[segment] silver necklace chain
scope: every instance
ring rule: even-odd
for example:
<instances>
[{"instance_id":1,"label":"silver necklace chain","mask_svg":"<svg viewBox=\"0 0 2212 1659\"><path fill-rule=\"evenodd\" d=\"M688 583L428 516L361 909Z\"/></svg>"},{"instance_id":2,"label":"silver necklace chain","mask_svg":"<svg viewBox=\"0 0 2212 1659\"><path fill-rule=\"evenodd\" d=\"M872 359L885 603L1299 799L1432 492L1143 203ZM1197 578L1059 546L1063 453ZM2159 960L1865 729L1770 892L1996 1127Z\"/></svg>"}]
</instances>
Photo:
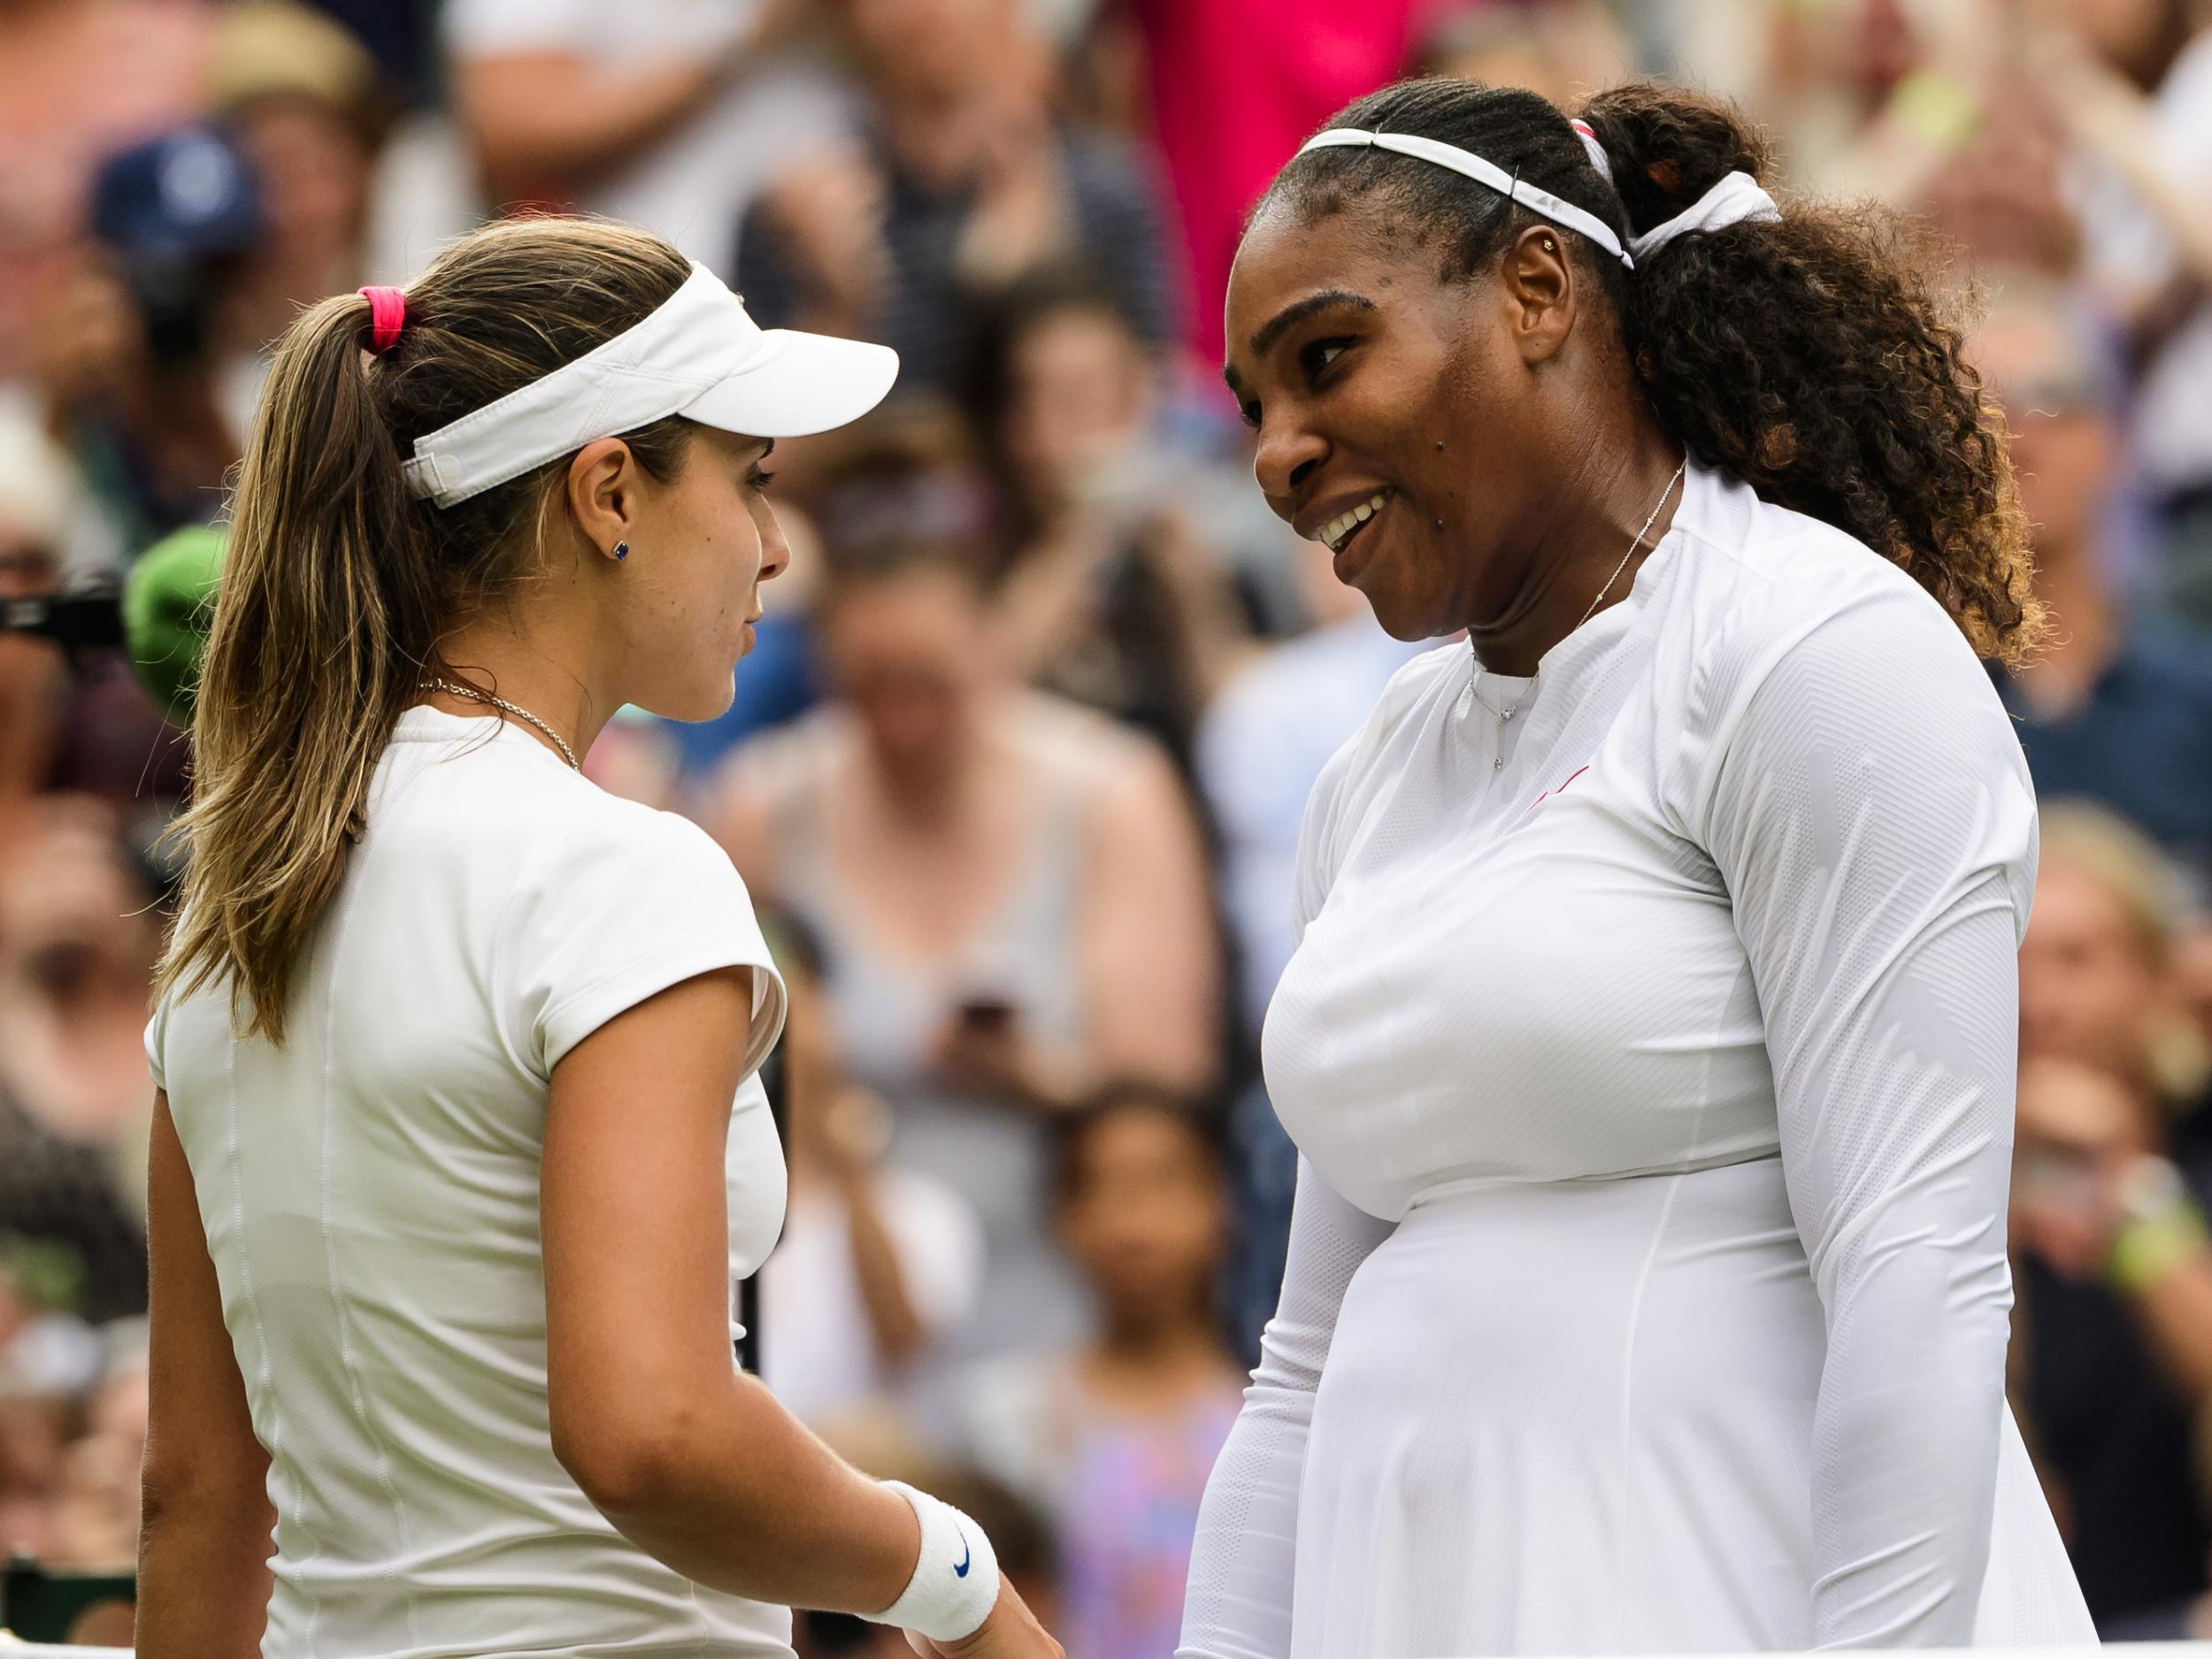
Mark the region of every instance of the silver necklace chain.
<instances>
[{"instance_id":1,"label":"silver necklace chain","mask_svg":"<svg viewBox=\"0 0 2212 1659\"><path fill-rule=\"evenodd\" d=\"M580 763L570 745L544 720L519 705L476 687L435 676L420 682L419 690L439 692L489 705L528 723L551 741L571 769L580 772Z\"/></svg>"},{"instance_id":2,"label":"silver necklace chain","mask_svg":"<svg viewBox=\"0 0 2212 1659\"><path fill-rule=\"evenodd\" d=\"M1656 518L1672 495L1677 484L1683 479L1686 467L1686 457L1678 466L1626 551L1576 626L1576 630L1588 621L1634 555L1640 548Z\"/></svg>"},{"instance_id":3,"label":"silver necklace chain","mask_svg":"<svg viewBox=\"0 0 2212 1659\"><path fill-rule=\"evenodd\" d=\"M1686 474L1686 455L1671 477L1630 546L1594 598L1572 632L1577 631L1588 621L1643 543L1657 517ZM1503 728L1518 710L1519 703L1504 710L1494 709L1478 690L1475 694L1478 702L1495 716L1498 725L1499 750L1494 758L1494 771L1502 770L1505 759L1502 750Z\"/></svg>"}]
</instances>

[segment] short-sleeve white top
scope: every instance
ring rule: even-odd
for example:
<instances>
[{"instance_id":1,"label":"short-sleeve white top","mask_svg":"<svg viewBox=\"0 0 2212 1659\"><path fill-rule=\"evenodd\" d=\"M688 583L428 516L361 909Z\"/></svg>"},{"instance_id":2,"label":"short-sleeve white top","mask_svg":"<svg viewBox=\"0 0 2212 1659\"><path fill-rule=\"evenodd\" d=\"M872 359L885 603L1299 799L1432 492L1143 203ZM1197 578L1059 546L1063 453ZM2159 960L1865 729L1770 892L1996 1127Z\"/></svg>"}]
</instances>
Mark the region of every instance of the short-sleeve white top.
<instances>
[{"instance_id":1,"label":"short-sleeve white top","mask_svg":"<svg viewBox=\"0 0 2212 1659\"><path fill-rule=\"evenodd\" d=\"M733 1268L749 1272L772 1247L782 1219L785 1169L757 1067L780 1033L786 1002L741 879L712 841L689 822L603 793L518 728L419 707L403 714L373 781L363 837L296 978L283 1047L234 1034L226 991L204 991L157 1008L147 1045L187 1156L278 1518L266 1659L457 1659L461 1655L788 1655L789 1612L699 1587L624 1540L586 1498L551 1451L539 1208L540 1159L550 1071L565 1055L615 1014L683 979L730 964L755 969L755 1007L729 1141Z\"/></svg>"}]
</instances>

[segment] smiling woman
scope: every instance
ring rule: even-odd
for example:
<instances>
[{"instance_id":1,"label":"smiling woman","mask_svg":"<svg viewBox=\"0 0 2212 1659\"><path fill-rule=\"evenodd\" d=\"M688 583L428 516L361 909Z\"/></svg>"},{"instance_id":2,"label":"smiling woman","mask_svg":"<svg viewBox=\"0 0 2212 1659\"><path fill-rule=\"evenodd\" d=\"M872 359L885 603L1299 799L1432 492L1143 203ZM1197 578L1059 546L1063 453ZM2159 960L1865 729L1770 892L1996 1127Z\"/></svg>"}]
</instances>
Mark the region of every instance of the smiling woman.
<instances>
[{"instance_id":1,"label":"smiling woman","mask_svg":"<svg viewBox=\"0 0 2212 1659\"><path fill-rule=\"evenodd\" d=\"M2036 816L2024 758L1977 654L2017 657L2041 631L2001 430L1893 226L1765 194L1766 150L1724 105L1656 85L1601 93L1574 120L1531 92L1438 80L1394 87L1348 108L1286 165L1251 219L1230 283L1228 380L1255 426L1260 488L1402 640L1468 634L1405 667L1315 788L1298 856L1298 948L1276 990L1263 1042L1270 1095L1303 1156L1281 1304L1202 1516L1181 1651L1198 1659L2076 1643L2094 1634L2002 1395L2009 1285L2003 1233L2017 1010L2015 959L2032 883Z\"/></svg>"},{"instance_id":2,"label":"smiling woman","mask_svg":"<svg viewBox=\"0 0 2212 1659\"><path fill-rule=\"evenodd\" d=\"M1761 193L1752 219L1709 222L1771 166L1764 145L1723 106L1665 88L1624 86L1594 98L1576 127L1536 94L1434 80L1396 87L1351 106L1331 125L1337 133L1391 132L1500 161L1508 180L1587 217L1608 238L1602 245L1441 165L1374 145L1311 145L1287 166L1255 212L1234 273L1227 380L1261 435L1259 480L1271 503L1303 534L1339 544L1347 513L1396 493L1390 563L1371 547L1341 573L1369 591L1386 626L1409 640L1472 626L1494 665L1532 661L1531 642L1563 632L1612 564L1594 524L1562 521L1597 506L1628 537L1684 450L1743 480L1767 499L1833 524L1914 574L1985 654L2018 658L2042 633L2004 445L1901 225L1865 211L1801 205L1777 218ZM1710 195L1700 234L1682 234L1677 217ZM1558 562L1540 543L1581 541L1587 557ZM1596 452L1608 457L1604 485L1586 480Z\"/></svg>"}]
</instances>

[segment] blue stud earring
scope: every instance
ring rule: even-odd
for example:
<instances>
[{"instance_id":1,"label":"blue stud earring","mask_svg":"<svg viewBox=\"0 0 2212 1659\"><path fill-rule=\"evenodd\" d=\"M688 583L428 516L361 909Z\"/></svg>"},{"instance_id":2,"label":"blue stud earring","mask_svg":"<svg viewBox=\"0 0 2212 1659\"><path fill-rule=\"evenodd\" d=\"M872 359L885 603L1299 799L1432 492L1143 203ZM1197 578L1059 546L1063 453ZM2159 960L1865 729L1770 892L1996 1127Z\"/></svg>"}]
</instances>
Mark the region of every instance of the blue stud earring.
<instances>
[{"instance_id":1,"label":"blue stud earring","mask_svg":"<svg viewBox=\"0 0 2212 1659\"><path fill-rule=\"evenodd\" d=\"M625 540L618 541L611 550L611 557L618 561L626 559L630 551L628 542Z\"/></svg>"}]
</instances>

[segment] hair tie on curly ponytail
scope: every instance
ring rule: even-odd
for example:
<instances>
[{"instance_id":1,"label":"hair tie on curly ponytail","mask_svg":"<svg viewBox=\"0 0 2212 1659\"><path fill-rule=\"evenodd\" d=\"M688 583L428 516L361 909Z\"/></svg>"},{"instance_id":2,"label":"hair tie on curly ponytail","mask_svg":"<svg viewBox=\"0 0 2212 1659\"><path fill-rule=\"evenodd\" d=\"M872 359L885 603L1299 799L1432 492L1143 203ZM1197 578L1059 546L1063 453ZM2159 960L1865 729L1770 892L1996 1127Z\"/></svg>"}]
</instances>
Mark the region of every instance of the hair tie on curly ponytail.
<instances>
[{"instance_id":1,"label":"hair tie on curly ponytail","mask_svg":"<svg viewBox=\"0 0 2212 1659\"><path fill-rule=\"evenodd\" d=\"M1778 204L1750 173L1740 171L1728 172L1690 206L1643 234L1632 238L1629 250L1637 259L1643 260L1678 237L1695 233L1715 231L1744 222L1779 222L1781 216Z\"/></svg>"}]
</instances>

